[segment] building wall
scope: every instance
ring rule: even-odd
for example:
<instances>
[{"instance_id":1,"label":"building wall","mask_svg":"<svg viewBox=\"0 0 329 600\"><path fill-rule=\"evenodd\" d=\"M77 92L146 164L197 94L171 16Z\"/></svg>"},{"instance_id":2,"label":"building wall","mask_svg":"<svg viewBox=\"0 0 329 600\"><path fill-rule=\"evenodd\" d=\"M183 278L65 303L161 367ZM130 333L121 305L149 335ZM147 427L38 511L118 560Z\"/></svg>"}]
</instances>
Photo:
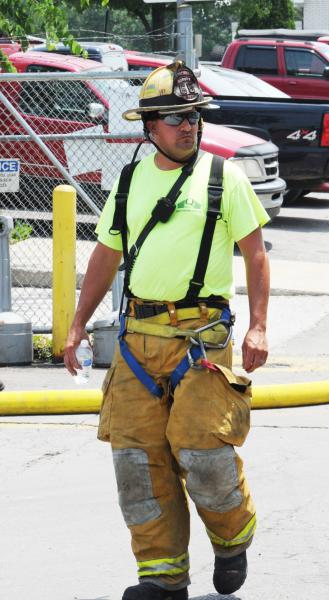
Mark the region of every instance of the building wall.
<instances>
[{"instance_id":1,"label":"building wall","mask_svg":"<svg viewBox=\"0 0 329 600\"><path fill-rule=\"evenodd\" d=\"M304 0L304 29L329 29L329 0Z\"/></svg>"}]
</instances>

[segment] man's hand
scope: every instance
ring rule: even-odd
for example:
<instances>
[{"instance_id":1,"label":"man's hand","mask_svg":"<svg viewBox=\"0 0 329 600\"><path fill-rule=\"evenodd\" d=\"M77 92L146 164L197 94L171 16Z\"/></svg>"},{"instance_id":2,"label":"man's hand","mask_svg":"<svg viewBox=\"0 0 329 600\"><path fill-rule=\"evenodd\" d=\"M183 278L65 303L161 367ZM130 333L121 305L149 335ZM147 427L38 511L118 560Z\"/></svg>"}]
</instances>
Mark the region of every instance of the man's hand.
<instances>
[{"instance_id":1,"label":"man's hand","mask_svg":"<svg viewBox=\"0 0 329 600\"><path fill-rule=\"evenodd\" d=\"M78 305L72 325L70 329L64 352L64 362L67 369L72 375L76 375L77 371L80 367L75 356L75 351L82 339L88 339L85 327L97 307L110 287L117 271L121 260L122 252L114 250L98 242L90 258L85 276L83 282Z\"/></svg>"},{"instance_id":2,"label":"man's hand","mask_svg":"<svg viewBox=\"0 0 329 600\"><path fill-rule=\"evenodd\" d=\"M84 328L75 326L71 327L64 351L64 363L67 369L73 376L77 375L77 370L81 368L77 360L75 352L80 343L83 338L89 340L88 336Z\"/></svg>"},{"instance_id":3,"label":"man's hand","mask_svg":"<svg viewBox=\"0 0 329 600\"><path fill-rule=\"evenodd\" d=\"M242 358L243 360L242 365L245 371L249 373L264 365L268 356L268 346L265 332L256 328L249 329L244 339L242 346Z\"/></svg>"},{"instance_id":4,"label":"man's hand","mask_svg":"<svg viewBox=\"0 0 329 600\"><path fill-rule=\"evenodd\" d=\"M242 346L243 368L249 373L260 367L266 362L268 354L268 346L266 336L266 329L267 311L269 295L269 269L268 260L263 242L261 230L258 228L238 243L245 262L250 316L250 324Z\"/></svg>"}]
</instances>

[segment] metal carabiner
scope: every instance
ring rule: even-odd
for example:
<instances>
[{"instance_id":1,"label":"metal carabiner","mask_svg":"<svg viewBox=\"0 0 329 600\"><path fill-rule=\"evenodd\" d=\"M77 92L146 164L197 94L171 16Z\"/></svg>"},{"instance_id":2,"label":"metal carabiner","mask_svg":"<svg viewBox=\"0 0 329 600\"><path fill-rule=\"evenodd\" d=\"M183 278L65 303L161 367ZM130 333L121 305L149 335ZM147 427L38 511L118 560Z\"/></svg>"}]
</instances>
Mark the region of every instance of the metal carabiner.
<instances>
[{"instance_id":1,"label":"metal carabiner","mask_svg":"<svg viewBox=\"0 0 329 600\"><path fill-rule=\"evenodd\" d=\"M199 345L201 349L202 355L203 360L208 360L206 352L203 341L200 339L197 341L192 338L190 338L192 343L191 344L187 351L187 356L190 367L196 370L202 370L204 367L200 364L201 365L196 364L196 363L191 354L191 349L192 345Z\"/></svg>"},{"instance_id":2,"label":"metal carabiner","mask_svg":"<svg viewBox=\"0 0 329 600\"><path fill-rule=\"evenodd\" d=\"M197 345L202 345L203 351L205 354L205 348L221 349L225 349L229 343L232 337L232 326L231 322L226 320L219 319L206 325L195 330L194 334L197 334L197 339L190 337L192 344ZM224 342L216 344L209 342L203 342L200 334L204 331L210 329L219 324L222 324L227 330L227 336Z\"/></svg>"}]
</instances>

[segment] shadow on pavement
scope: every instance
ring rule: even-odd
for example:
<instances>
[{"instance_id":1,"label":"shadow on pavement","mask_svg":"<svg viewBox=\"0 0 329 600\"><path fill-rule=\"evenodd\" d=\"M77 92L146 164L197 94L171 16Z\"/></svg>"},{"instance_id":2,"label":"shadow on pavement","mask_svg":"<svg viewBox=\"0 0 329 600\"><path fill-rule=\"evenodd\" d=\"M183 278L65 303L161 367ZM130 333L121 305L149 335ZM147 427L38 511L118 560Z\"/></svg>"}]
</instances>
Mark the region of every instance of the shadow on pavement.
<instances>
[{"instance_id":1,"label":"shadow on pavement","mask_svg":"<svg viewBox=\"0 0 329 600\"><path fill-rule=\"evenodd\" d=\"M266 225L266 229L282 229L294 231L301 231L310 232L317 231L321 232L329 231L329 222L323 219L306 218L300 217L282 216L280 215L272 221Z\"/></svg>"},{"instance_id":2,"label":"shadow on pavement","mask_svg":"<svg viewBox=\"0 0 329 600\"><path fill-rule=\"evenodd\" d=\"M311 193L310 195L302 198L298 200L290 205L289 205L283 207L290 208L316 208L321 209L321 208L325 209L329 207L329 200L326 198L316 198L311 196Z\"/></svg>"},{"instance_id":3,"label":"shadow on pavement","mask_svg":"<svg viewBox=\"0 0 329 600\"><path fill-rule=\"evenodd\" d=\"M190 597L190 599L188 600L241 600L241 598L233 594L227 595L222 595L215 593L211 593L204 596ZM76 597L75 600L113 600L115 599L108 595L106 596L90 598L80 598Z\"/></svg>"},{"instance_id":4,"label":"shadow on pavement","mask_svg":"<svg viewBox=\"0 0 329 600\"><path fill-rule=\"evenodd\" d=\"M196 597L194 596L189 598L191 599L188 600L241 600L241 598L233 594L227 595L223 595L211 593L204 596L200 596Z\"/></svg>"}]
</instances>

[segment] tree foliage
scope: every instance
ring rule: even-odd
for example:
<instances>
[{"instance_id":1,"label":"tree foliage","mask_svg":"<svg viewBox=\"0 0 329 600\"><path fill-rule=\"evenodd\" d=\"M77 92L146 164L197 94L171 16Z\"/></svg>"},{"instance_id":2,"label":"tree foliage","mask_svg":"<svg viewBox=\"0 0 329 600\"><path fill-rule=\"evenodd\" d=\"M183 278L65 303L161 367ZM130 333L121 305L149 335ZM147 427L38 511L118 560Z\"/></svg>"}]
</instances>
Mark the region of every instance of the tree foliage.
<instances>
[{"instance_id":1,"label":"tree foliage","mask_svg":"<svg viewBox=\"0 0 329 600\"><path fill-rule=\"evenodd\" d=\"M6 35L11 38L19 41L23 49L28 48L28 34L35 34L38 29L45 32L47 42L50 46L58 41L62 41L71 48L71 51L75 54L85 55L85 52L74 38L69 30L67 16L67 3L63 0L0 0L0 32L2 36ZM90 0L73 0L70 4L75 5L82 11L90 5ZM5 69L9 67L8 61L0 50L2 63ZM98 4L102 6L107 6L110 0L99 0Z\"/></svg>"},{"instance_id":2,"label":"tree foliage","mask_svg":"<svg viewBox=\"0 0 329 600\"><path fill-rule=\"evenodd\" d=\"M19 41L23 49L28 48L28 34L35 34L38 30L44 32L49 46L58 41L62 41L69 46L74 54L80 54L84 56L86 53L74 38L69 30L67 16L67 11L68 3L63 0L0 0L0 33L2 37L6 35L12 39ZM9 71L15 70L8 59L0 49L0 58L3 69ZM69 3L82 10L86 9L90 4L90 0L73 0ZM97 4L103 6L108 6L109 0L99 0L97 3L92 0L92 4Z\"/></svg>"},{"instance_id":3,"label":"tree foliage","mask_svg":"<svg viewBox=\"0 0 329 600\"><path fill-rule=\"evenodd\" d=\"M150 5L144 4L141 9L142 0L110 0L108 11L109 15L107 31L109 39L129 49L145 51L173 51L177 46L175 37L177 13L175 3L165 5L161 4ZM223 48L231 39L231 20L237 20L233 6L227 1L222 2L203 2L193 4L193 27L194 33L202 34L203 46L202 59L211 58L212 49L219 46ZM70 26L78 37L85 37L86 33L91 38L99 32L104 32L105 10L91 8L79 14L71 8L69 12ZM155 12L157 18L153 17Z\"/></svg>"},{"instance_id":4,"label":"tree foliage","mask_svg":"<svg viewBox=\"0 0 329 600\"><path fill-rule=\"evenodd\" d=\"M24 48L28 43L27 35L40 35L46 38L49 46L61 40L68 45L75 54L85 54L75 39L81 37L92 39L109 39L127 48L148 51L163 51L174 50L176 14L176 3L147 5L141 0L0 0L0 33L19 40ZM193 25L194 33L201 33L203 41L202 59L215 58L211 54L214 48L224 48L231 38L231 21L239 21L239 27L251 28L282 27L294 28L294 10L292 0L217 0L212 2L193 3Z\"/></svg>"},{"instance_id":5,"label":"tree foliage","mask_svg":"<svg viewBox=\"0 0 329 600\"><path fill-rule=\"evenodd\" d=\"M239 28L261 29L266 28L287 28L294 29L295 27L294 14L295 16L294 6L292 0L237 0L236 4L238 8L238 12Z\"/></svg>"}]
</instances>

